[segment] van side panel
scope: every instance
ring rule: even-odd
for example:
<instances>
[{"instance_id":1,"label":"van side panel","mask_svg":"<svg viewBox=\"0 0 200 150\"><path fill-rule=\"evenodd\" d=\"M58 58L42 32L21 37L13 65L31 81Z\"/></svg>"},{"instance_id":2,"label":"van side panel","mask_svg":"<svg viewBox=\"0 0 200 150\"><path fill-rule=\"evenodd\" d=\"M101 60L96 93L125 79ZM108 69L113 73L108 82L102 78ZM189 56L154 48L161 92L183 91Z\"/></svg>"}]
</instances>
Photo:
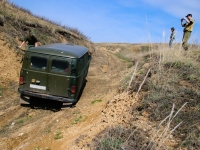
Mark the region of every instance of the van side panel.
<instances>
[{"instance_id":1,"label":"van side panel","mask_svg":"<svg viewBox=\"0 0 200 150\"><path fill-rule=\"evenodd\" d=\"M84 84L86 76L87 76L89 66L91 58L90 60L90 57L88 55L88 53L85 54L80 58L77 60L77 67L78 71L77 72L76 81L77 93L79 93ZM78 96L79 95L76 95L76 99Z\"/></svg>"}]
</instances>

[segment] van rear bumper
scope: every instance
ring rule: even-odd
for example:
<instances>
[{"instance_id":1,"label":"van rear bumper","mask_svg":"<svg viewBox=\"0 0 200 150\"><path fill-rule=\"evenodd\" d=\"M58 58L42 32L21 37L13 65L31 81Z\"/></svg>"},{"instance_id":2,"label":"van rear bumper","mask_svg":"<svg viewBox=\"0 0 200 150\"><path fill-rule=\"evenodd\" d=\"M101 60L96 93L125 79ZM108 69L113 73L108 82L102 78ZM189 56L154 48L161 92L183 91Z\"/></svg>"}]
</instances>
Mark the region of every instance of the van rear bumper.
<instances>
[{"instance_id":1,"label":"van rear bumper","mask_svg":"<svg viewBox=\"0 0 200 150\"><path fill-rule=\"evenodd\" d=\"M18 92L27 96L37 97L40 98L47 99L51 100L58 101L66 103L75 103L78 101L75 99L71 99L64 97L55 96L51 95L38 93L34 92L28 91L18 88Z\"/></svg>"}]
</instances>

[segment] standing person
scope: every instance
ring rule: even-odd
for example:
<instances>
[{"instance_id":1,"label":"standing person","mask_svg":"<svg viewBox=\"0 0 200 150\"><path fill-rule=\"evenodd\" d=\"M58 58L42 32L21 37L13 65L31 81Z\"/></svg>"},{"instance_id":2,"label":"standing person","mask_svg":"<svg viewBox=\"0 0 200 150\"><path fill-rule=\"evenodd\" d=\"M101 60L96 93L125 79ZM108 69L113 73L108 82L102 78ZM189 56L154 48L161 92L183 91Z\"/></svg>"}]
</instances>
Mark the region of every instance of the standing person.
<instances>
[{"instance_id":1,"label":"standing person","mask_svg":"<svg viewBox=\"0 0 200 150\"><path fill-rule=\"evenodd\" d=\"M36 37L35 36L33 31L29 31L29 36L27 36L19 47L20 49L26 41L27 42L28 42L26 49L29 49L31 47L37 47L38 45L38 43L36 42L38 42Z\"/></svg>"},{"instance_id":2,"label":"standing person","mask_svg":"<svg viewBox=\"0 0 200 150\"><path fill-rule=\"evenodd\" d=\"M172 27L171 30L170 40L169 43L169 47L172 48L172 44L175 39L175 35L176 33L174 27Z\"/></svg>"},{"instance_id":3,"label":"standing person","mask_svg":"<svg viewBox=\"0 0 200 150\"><path fill-rule=\"evenodd\" d=\"M182 46L185 50L188 50L188 41L191 35L192 29L193 31L194 23L194 19L192 18L192 14L188 14L186 17L181 19L181 23L182 27L184 27L183 33ZM184 19L185 21L187 22L183 23Z\"/></svg>"}]
</instances>

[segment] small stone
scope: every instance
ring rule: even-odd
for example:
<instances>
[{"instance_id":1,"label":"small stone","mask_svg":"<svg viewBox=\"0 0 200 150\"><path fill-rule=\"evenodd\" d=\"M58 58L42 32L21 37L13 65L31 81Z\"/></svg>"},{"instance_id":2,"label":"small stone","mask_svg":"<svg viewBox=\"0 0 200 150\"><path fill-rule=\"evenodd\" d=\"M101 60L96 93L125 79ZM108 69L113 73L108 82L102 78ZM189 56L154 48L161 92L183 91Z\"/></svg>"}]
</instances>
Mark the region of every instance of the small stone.
<instances>
[{"instance_id":1,"label":"small stone","mask_svg":"<svg viewBox=\"0 0 200 150\"><path fill-rule=\"evenodd\" d=\"M21 133L17 136L21 136L25 133Z\"/></svg>"}]
</instances>

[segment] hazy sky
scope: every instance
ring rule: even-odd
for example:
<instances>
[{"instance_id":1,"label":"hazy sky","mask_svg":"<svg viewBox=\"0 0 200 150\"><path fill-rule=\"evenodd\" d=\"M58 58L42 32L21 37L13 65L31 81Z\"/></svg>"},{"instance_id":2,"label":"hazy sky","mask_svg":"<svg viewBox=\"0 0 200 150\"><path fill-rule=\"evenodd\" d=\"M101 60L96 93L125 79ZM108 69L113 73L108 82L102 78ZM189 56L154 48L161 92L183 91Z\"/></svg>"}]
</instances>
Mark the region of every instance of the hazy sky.
<instances>
[{"instance_id":1,"label":"hazy sky","mask_svg":"<svg viewBox=\"0 0 200 150\"><path fill-rule=\"evenodd\" d=\"M90 38L91 42L108 42L131 43L146 43L149 41L153 43L168 42L170 34L170 28L173 27L175 28L177 33L176 37L176 41L179 42L181 41L183 33L183 29L180 24L180 19L184 17L190 12L195 20L195 24L190 41L191 42L199 43L200 37L200 0L8 0L19 6L29 10L34 14L40 16L67 26L72 27L77 29Z\"/></svg>"}]
</instances>

